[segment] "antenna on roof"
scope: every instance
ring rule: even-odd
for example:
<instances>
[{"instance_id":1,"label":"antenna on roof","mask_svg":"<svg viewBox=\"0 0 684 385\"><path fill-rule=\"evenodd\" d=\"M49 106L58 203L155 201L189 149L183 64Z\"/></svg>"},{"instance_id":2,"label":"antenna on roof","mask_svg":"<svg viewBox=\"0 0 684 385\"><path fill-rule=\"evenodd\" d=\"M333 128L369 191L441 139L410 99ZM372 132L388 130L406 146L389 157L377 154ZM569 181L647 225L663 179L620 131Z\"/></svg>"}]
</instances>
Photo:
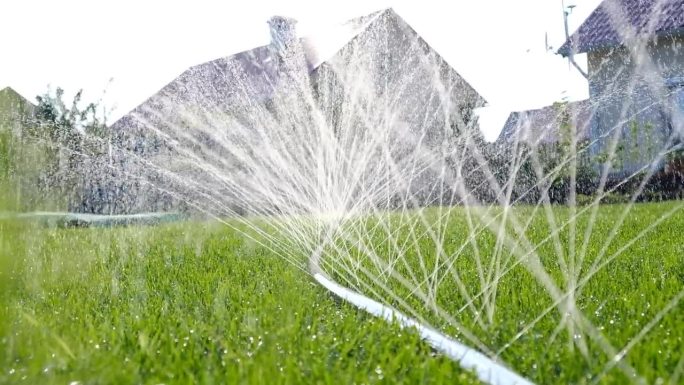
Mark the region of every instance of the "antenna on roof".
<instances>
[{"instance_id":1,"label":"antenna on roof","mask_svg":"<svg viewBox=\"0 0 684 385\"><path fill-rule=\"evenodd\" d=\"M572 12L576 5L572 4L565 6L565 1L563 0L562 1L564 24L564 29L567 43L570 41L570 37L568 23L568 17ZM568 54L568 58L569 64L575 67L585 79L588 79L588 74L575 62L573 52L572 51L572 46Z\"/></svg>"}]
</instances>

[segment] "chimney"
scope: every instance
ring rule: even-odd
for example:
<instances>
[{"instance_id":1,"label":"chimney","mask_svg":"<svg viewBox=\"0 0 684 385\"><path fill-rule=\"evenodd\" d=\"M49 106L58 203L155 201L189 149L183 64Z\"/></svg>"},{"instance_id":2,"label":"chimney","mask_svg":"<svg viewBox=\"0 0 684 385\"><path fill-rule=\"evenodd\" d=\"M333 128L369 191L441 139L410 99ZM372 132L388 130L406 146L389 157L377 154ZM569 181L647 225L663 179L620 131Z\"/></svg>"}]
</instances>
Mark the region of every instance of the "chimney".
<instances>
[{"instance_id":1,"label":"chimney","mask_svg":"<svg viewBox=\"0 0 684 385\"><path fill-rule=\"evenodd\" d=\"M280 75L290 79L292 81L286 82L289 85L284 87L294 87L295 90L302 90L308 83L308 67L303 48L296 34L296 30L295 26L297 22L295 19L279 16L273 16L268 22L270 30L272 41L271 45L276 54ZM297 92L285 92L291 94L297 94Z\"/></svg>"},{"instance_id":2,"label":"chimney","mask_svg":"<svg viewBox=\"0 0 684 385\"><path fill-rule=\"evenodd\" d=\"M294 19L281 16L273 16L268 22L270 29L271 37L273 46L278 50L276 51L283 53L294 48L297 42L296 29L296 25L297 21Z\"/></svg>"}]
</instances>

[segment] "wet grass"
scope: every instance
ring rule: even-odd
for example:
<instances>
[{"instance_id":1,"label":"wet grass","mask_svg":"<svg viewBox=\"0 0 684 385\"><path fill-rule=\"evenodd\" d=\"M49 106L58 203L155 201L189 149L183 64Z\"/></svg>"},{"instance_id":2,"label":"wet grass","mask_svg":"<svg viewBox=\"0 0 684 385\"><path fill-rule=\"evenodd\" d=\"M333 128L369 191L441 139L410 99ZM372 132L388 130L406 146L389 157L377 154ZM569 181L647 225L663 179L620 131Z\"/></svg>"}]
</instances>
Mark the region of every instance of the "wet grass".
<instances>
[{"instance_id":1,"label":"wet grass","mask_svg":"<svg viewBox=\"0 0 684 385\"><path fill-rule=\"evenodd\" d=\"M627 211L626 205L604 205L592 221L589 210L579 215L576 222L575 251L579 279L573 285L561 263L552 233L571 216L568 208L553 207L557 227L551 226L543 212L530 207L518 207L511 209L521 221L523 231L545 271L563 294L572 293L577 307L586 318L579 323L564 316L529 267L534 259L524 246L522 254L513 253L511 247L502 246L497 253L497 236L491 231L482 231L471 244L467 238L484 227L476 219L473 229L469 228L463 208L426 210L426 223L417 222L414 215L405 213L405 218L390 214L393 236L399 241L408 240L399 254L387 243L387 229L379 229L375 220L366 222L367 232L343 245L357 263L348 266L364 267L344 274L338 265L336 279L401 309L400 299L405 301L404 311L414 310L436 327L467 341L462 329L468 329L492 354L496 354L518 372L538 383L595 383L616 384L633 383L641 377L646 383L677 384L684 380L684 242L681 235L684 228L684 202L679 201L655 204L638 204ZM440 282L434 296L436 304L462 325L460 329L435 312L416 292L421 291L429 298L434 281ZM370 260L368 249L380 256L408 281L408 286L382 271L387 265ZM558 230L558 242L567 262L571 260L569 227ZM448 257L440 256L428 234L428 229L444 234L441 246ZM491 285L482 283L479 273L484 273L486 283L488 272L499 276L495 298L491 296ZM586 228L593 223L584 259L579 262ZM397 298L391 299L378 282L383 283ZM443 267L447 262L454 264L453 276ZM329 250L329 257L339 258L339 250ZM572 322L578 330L571 335L567 326ZM490 210L492 217L502 213L499 207ZM623 213L628 213L621 226L617 227ZM442 264L433 277L435 263ZM588 347L585 355L580 349L584 343ZM515 233L514 227L509 222L508 231ZM494 305L490 316L487 302Z\"/></svg>"},{"instance_id":2,"label":"wet grass","mask_svg":"<svg viewBox=\"0 0 684 385\"><path fill-rule=\"evenodd\" d=\"M343 303L337 302L305 274L267 249L222 225L183 223L156 227L105 229L43 229L8 221L0 224L0 383L174 383L476 383L474 377L443 357L436 355L414 335L373 319ZM677 301L661 318L656 317L684 291L684 244L681 237L684 220L682 202L635 205L610 243L605 244L626 206L606 204L598 212L587 248L583 278L605 245L605 257L616 257L586 280L576 299L577 306L604 339L618 351L627 348L621 359L648 383L678 383L684 374L684 301ZM499 280L494 312L488 320L483 297L476 297L471 308L453 279L445 279L436 295L437 303L477 336L487 348L500 353L501 360L537 383L632 383L594 336L580 333L577 338L586 340L589 355L583 355L562 324L564 319L533 275L504 248L500 252L502 268L511 268ZM424 212L429 223L443 223L445 252L460 255L454 263L464 286L474 295L482 289L468 236L472 233L461 208L454 208L447 222L438 218L445 212L435 208ZM526 221L525 232L549 275L563 291L568 287L550 236L552 230L543 214L525 206L513 210ZM395 269L420 275L419 253L428 267L435 261L434 243L419 230L426 225L406 220L407 225L393 236L414 245L408 227L417 233L415 245L406 249ZM428 310L426 305L390 278L385 282L435 326L464 339L458 329ZM475 244L486 266L496 254L496 237L486 231L479 234ZM365 235L380 255L392 255L384 233L376 228ZM576 245L579 250L590 219L588 211L577 219ZM570 215L567 209L555 207L554 212L560 224ZM558 235L566 251L570 235L565 228ZM386 219L401 224L400 218L391 213ZM470 309L480 311L480 320Z\"/></svg>"},{"instance_id":3,"label":"wet grass","mask_svg":"<svg viewBox=\"0 0 684 385\"><path fill-rule=\"evenodd\" d=\"M192 223L140 228L98 229L42 229L11 221L0 221L0 384L129 384L318 383L322 384L367 383L476 383L471 374L461 372L455 363L434 353L414 335L401 331L337 301L302 272L272 254L268 250L222 226Z\"/></svg>"}]
</instances>

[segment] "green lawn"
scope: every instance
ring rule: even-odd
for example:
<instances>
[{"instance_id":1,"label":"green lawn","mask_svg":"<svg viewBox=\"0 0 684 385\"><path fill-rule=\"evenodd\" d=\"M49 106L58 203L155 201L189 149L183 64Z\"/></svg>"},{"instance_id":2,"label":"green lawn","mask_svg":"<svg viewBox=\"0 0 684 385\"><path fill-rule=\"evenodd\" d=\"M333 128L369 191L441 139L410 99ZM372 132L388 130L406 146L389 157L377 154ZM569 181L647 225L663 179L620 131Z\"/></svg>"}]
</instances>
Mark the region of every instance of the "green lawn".
<instances>
[{"instance_id":1,"label":"green lawn","mask_svg":"<svg viewBox=\"0 0 684 385\"><path fill-rule=\"evenodd\" d=\"M485 348L525 376L538 383L631 383L633 373L650 383L684 383L684 239L684 201L661 203L637 204L630 209L625 205L602 205L591 222L591 207L579 207L575 232L576 291L572 291L558 257L557 245L569 261L570 232L567 226L559 229L557 244L553 240L553 231L569 221L570 209L561 207L553 207L556 226L551 226L541 208L517 207L512 209L544 270L562 293L574 292L576 306L586 319L579 324L562 315L545 289L510 247L503 246L497 253L497 237L492 231L482 231L482 221L469 228L465 208L429 209L424 214L425 222L417 221L414 214L392 215L390 229L379 227L376 219L352 226L366 228L355 236L328 248L328 263L336 268L336 279L404 311L417 310L417 314L436 327L465 341L464 330L471 332ZM495 300L485 301L488 272L499 276ZM487 209L494 219L503 212L500 208L476 208L470 213L479 219ZM400 254L387 243L389 231L396 240L410 240L401 246ZM579 271L585 231L590 221L593 225ZM439 255L429 231L437 234L447 259ZM439 308L461 324L460 329L432 308ZM409 284L385 273L387 265ZM443 266L451 262L456 279ZM571 338L569 324L577 325ZM514 226L508 223L508 233L515 233ZM627 213L621 226L617 226L623 213ZM478 233L472 243L467 239L474 233ZM374 261L367 255L376 255L381 261ZM335 261L355 261L344 265ZM431 288L435 302L429 301ZM487 310L494 308L488 320ZM384 285L395 297L391 299ZM484 272L484 285L479 273ZM524 254L530 249L521 246ZM475 256L480 255L479 267Z\"/></svg>"},{"instance_id":2,"label":"green lawn","mask_svg":"<svg viewBox=\"0 0 684 385\"><path fill-rule=\"evenodd\" d=\"M0 220L0 384L68 384L75 380L83 384L290 383L364 384L373 383L476 383L472 375L462 373L456 364L431 352L414 334L403 332L333 299L308 276L256 244L241 237L224 226L189 224L170 225L153 228L45 230Z\"/></svg>"},{"instance_id":3,"label":"green lawn","mask_svg":"<svg viewBox=\"0 0 684 385\"><path fill-rule=\"evenodd\" d=\"M428 348L415 335L372 318L331 297L305 274L267 249L220 224L182 223L157 227L105 229L40 229L12 221L0 223L0 383L59 384L80 383L335 383L476 383L473 376ZM674 374L684 370L684 301L677 302L647 332L635 340L660 311L684 290L684 213L681 202L635 205L614 241L607 246L606 255L620 254L587 281L577 299L577 305L610 345L619 350L628 347L623 360L649 383L678 381ZM480 323L469 310L458 312L467 303L453 281L447 280L439 287L437 302L495 352L513 341L499 356L517 371L538 383L590 383L597 375L601 383L624 383L628 380L591 336L587 335L588 357L572 346L556 309L532 323L553 302L527 270L515 265L501 278L491 321ZM529 221L525 232L533 244L538 244L540 259L560 288L565 286L544 214L525 207L514 210ZM602 206L595 221L585 263L591 265L625 206ZM471 234L461 208L455 208L445 223L445 250L455 254ZM430 311L414 296L390 280L391 289L437 327L459 336L458 330ZM455 262L464 285L476 294L481 284L467 248ZM484 233L475 241L485 263L491 262L485 255L495 255L495 237ZM406 264L395 265L398 272L418 271L416 251L406 250ZM378 231L369 228L367 238L376 242L378 251L390 252ZM417 243L429 265L432 243L422 236ZM588 221L587 212L577 220L578 245ZM553 209L560 224L568 209ZM427 218L445 213L437 209L427 212ZM655 222L659 225L644 235L640 232ZM559 235L565 246L569 244L566 230ZM486 310L480 300L475 300L476 308ZM419 230L422 224L403 227Z\"/></svg>"}]
</instances>

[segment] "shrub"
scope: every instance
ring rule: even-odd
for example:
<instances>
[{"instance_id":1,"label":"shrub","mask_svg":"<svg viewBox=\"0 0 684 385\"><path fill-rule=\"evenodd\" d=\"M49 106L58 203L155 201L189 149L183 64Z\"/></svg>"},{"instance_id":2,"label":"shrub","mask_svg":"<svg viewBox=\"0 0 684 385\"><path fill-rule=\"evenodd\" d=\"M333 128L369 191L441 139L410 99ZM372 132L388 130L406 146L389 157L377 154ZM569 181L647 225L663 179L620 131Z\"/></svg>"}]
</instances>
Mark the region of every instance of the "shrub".
<instances>
[{"instance_id":1,"label":"shrub","mask_svg":"<svg viewBox=\"0 0 684 385\"><path fill-rule=\"evenodd\" d=\"M576 199L576 205L579 206L586 206L592 204L595 199L595 197L590 195L582 194L577 194Z\"/></svg>"},{"instance_id":2,"label":"shrub","mask_svg":"<svg viewBox=\"0 0 684 385\"><path fill-rule=\"evenodd\" d=\"M620 204L629 203L631 198L627 195L622 194L613 192L608 192L610 193L607 193L601 198L600 203L603 204Z\"/></svg>"}]
</instances>

